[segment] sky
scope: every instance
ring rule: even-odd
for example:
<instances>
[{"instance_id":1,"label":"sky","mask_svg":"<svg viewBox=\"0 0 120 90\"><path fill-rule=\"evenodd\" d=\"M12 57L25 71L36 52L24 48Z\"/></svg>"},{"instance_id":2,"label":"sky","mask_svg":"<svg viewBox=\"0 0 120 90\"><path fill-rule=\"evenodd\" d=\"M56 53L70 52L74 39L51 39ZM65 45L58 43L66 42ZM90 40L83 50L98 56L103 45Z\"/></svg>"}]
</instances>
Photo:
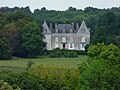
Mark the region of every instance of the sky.
<instances>
[{"instance_id":1,"label":"sky","mask_svg":"<svg viewBox=\"0 0 120 90\"><path fill-rule=\"evenodd\" d=\"M8 6L9 7L13 7L17 6L20 7L24 7L29 6L31 10L31 11L35 11L33 10L39 8L37 9L41 9L43 7L45 7L49 10L67 10L69 6L76 7L78 9L84 9L84 8L89 6L97 8L107 8L116 7L120 7L120 0L0 0L0 7Z\"/></svg>"}]
</instances>

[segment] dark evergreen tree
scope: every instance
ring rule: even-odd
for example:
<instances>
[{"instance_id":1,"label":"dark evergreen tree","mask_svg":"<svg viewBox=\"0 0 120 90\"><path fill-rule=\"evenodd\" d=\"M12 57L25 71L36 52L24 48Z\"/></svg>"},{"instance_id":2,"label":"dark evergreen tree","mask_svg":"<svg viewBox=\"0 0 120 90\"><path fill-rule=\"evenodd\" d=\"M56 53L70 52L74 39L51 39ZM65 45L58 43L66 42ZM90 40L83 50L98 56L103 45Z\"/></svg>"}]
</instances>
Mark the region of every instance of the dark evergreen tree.
<instances>
[{"instance_id":1,"label":"dark evergreen tree","mask_svg":"<svg viewBox=\"0 0 120 90\"><path fill-rule=\"evenodd\" d=\"M22 28L24 29L20 31L21 41L21 53L22 57L33 57L38 55L42 55L41 54L43 51L43 37L42 33L40 29L36 23L31 22L27 24Z\"/></svg>"}]
</instances>

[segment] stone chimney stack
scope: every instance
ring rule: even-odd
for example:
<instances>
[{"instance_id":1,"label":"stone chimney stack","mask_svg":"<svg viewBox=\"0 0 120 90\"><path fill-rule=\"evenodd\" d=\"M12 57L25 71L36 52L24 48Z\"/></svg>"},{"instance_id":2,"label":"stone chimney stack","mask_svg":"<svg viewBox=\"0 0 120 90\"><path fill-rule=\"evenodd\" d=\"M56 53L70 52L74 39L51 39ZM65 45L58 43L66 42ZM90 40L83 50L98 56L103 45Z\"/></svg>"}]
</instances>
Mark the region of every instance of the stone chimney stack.
<instances>
[{"instance_id":1,"label":"stone chimney stack","mask_svg":"<svg viewBox=\"0 0 120 90\"><path fill-rule=\"evenodd\" d=\"M52 23L50 23L50 29L52 32L53 28Z\"/></svg>"},{"instance_id":2,"label":"stone chimney stack","mask_svg":"<svg viewBox=\"0 0 120 90\"><path fill-rule=\"evenodd\" d=\"M76 24L76 32L77 32L79 28L79 24L77 22Z\"/></svg>"},{"instance_id":3,"label":"stone chimney stack","mask_svg":"<svg viewBox=\"0 0 120 90\"><path fill-rule=\"evenodd\" d=\"M73 31L74 29L74 22L72 22L71 24L72 26Z\"/></svg>"},{"instance_id":4,"label":"stone chimney stack","mask_svg":"<svg viewBox=\"0 0 120 90\"><path fill-rule=\"evenodd\" d=\"M58 33L57 23L55 23L55 33Z\"/></svg>"}]
</instances>

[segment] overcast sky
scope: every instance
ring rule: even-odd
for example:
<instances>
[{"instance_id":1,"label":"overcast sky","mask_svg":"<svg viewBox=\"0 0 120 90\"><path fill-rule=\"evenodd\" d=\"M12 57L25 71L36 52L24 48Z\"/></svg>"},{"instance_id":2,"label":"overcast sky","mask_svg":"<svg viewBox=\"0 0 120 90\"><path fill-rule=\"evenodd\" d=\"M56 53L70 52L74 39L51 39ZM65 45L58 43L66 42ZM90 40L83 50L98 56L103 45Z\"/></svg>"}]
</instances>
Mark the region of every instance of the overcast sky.
<instances>
[{"instance_id":1,"label":"overcast sky","mask_svg":"<svg viewBox=\"0 0 120 90\"><path fill-rule=\"evenodd\" d=\"M51 9L58 10L65 10L69 8L67 7L73 6L71 7L75 7L79 9L84 9L84 8L89 6L99 8L107 8L116 7L120 7L120 0L0 0L0 7L7 6L12 7L16 6L21 7L30 6L30 8L33 12L34 9L40 8L39 9L43 7L45 7L49 10L53 10Z\"/></svg>"}]
</instances>

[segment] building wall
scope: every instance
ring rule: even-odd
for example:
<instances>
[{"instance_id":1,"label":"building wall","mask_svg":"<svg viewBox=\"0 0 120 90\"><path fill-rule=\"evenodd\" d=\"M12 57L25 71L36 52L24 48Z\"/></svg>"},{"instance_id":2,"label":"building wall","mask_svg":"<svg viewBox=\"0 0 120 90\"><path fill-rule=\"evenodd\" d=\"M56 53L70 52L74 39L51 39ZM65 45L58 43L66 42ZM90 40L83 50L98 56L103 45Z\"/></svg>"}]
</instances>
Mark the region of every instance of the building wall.
<instances>
[{"instance_id":1,"label":"building wall","mask_svg":"<svg viewBox=\"0 0 120 90\"><path fill-rule=\"evenodd\" d=\"M45 36L44 42L48 43L47 44L46 46L47 50L52 50L56 48L73 50L85 50L85 46L86 44L90 44L90 28L87 28L87 27L84 21L81 23L80 28L78 24L77 24L76 28L77 28L76 32L74 29L74 25L73 23L71 24L55 24L55 28L53 30L52 25L50 25L50 29L48 26L46 22L47 21L44 21L43 26L43 33Z\"/></svg>"},{"instance_id":2,"label":"building wall","mask_svg":"<svg viewBox=\"0 0 120 90\"><path fill-rule=\"evenodd\" d=\"M47 50L52 50L51 46L52 48L51 38L51 34L45 34L45 39L42 41L46 42L47 45L46 46Z\"/></svg>"},{"instance_id":3,"label":"building wall","mask_svg":"<svg viewBox=\"0 0 120 90\"><path fill-rule=\"evenodd\" d=\"M76 33L71 34L67 34L63 33L59 34L54 33L54 34L49 35L51 34L49 34L45 35L45 40L43 41L47 42L47 50L53 50L55 48L60 47L58 48L63 49L63 43L65 43L65 49L74 50L84 50L86 49L82 47L84 46L85 48L85 45L90 43L90 34L74 34ZM73 46L74 47L70 48L71 44ZM65 41L62 40L65 38Z\"/></svg>"}]
</instances>

